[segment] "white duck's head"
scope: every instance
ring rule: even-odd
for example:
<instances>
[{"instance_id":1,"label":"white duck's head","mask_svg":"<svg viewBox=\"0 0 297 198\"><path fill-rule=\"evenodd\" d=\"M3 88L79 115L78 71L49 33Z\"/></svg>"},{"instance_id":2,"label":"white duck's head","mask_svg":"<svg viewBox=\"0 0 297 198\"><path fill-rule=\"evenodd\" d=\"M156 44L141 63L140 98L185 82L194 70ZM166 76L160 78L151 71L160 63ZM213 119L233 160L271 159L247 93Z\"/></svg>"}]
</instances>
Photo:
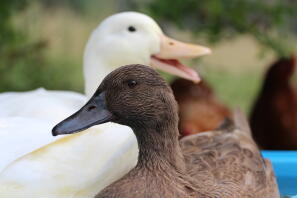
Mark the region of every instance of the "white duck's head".
<instances>
[{"instance_id":1,"label":"white duck's head","mask_svg":"<svg viewBox=\"0 0 297 198\"><path fill-rule=\"evenodd\" d=\"M92 33L86 46L84 57L85 92L89 98L95 91L97 87L106 75L120 65L133 64L145 64L177 76L191 80L198 83L200 79L196 71L181 64L177 59L182 58L193 58L211 53L210 49L202 46L184 43L178 41L170 38L164 35L161 29L153 19L146 15L135 12L123 12L111 16L105 19Z\"/></svg>"}]
</instances>

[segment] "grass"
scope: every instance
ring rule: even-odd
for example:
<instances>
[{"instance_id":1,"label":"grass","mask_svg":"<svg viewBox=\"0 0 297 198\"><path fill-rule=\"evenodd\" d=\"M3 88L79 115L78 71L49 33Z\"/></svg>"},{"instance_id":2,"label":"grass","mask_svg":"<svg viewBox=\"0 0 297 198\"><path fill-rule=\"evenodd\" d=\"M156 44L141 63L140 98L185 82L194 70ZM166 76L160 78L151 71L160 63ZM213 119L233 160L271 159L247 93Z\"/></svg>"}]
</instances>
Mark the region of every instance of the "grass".
<instances>
[{"instance_id":1,"label":"grass","mask_svg":"<svg viewBox=\"0 0 297 198\"><path fill-rule=\"evenodd\" d=\"M245 112L248 113L250 112L250 109L257 94L260 86L262 77L261 77L260 73L252 72L243 72L235 74L236 73L229 72L225 70L218 70L208 69L207 73L205 76L206 81L208 81L212 86L219 99L229 106L234 108L239 107Z\"/></svg>"}]
</instances>

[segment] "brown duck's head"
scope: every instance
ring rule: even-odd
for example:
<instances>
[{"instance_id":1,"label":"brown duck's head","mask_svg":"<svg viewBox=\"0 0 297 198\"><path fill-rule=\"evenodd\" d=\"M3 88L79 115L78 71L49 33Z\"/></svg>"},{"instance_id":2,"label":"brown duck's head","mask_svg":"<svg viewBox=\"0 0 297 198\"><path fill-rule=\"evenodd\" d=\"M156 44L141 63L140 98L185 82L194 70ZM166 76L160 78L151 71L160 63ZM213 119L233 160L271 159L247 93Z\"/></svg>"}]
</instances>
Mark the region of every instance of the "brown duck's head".
<instances>
[{"instance_id":1,"label":"brown duck's head","mask_svg":"<svg viewBox=\"0 0 297 198\"><path fill-rule=\"evenodd\" d=\"M69 134L79 132L92 126L104 123L110 121L129 126L132 128L154 125L169 121L177 121L177 105L171 90L162 77L154 70L147 66L141 65L127 65L119 68L110 73L103 81L95 93L85 106L68 118L58 124L53 128L52 133L54 136L64 134Z\"/></svg>"}]
</instances>

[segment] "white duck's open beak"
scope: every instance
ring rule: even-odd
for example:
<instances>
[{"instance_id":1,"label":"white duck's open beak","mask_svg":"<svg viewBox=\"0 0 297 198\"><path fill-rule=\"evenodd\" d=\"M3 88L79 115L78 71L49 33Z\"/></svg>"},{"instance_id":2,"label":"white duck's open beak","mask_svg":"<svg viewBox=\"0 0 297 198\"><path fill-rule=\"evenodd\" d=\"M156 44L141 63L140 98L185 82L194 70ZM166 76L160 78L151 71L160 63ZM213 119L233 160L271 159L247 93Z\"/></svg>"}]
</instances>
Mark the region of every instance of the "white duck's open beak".
<instances>
[{"instance_id":1,"label":"white duck's open beak","mask_svg":"<svg viewBox=\"0 0 297 198\"><path fill-rule=\"evenodd\" d=\"M160 35L161 43L160 52L151 56L151 66L161 70L169 73L192 81L197 83L201 80L197 72L193 69L184 65L177 60L180 58L193 58L209 54L212 52L209 48L197 45L185 43L175 40L164 35Z\"/></svg>"}]
</instances>

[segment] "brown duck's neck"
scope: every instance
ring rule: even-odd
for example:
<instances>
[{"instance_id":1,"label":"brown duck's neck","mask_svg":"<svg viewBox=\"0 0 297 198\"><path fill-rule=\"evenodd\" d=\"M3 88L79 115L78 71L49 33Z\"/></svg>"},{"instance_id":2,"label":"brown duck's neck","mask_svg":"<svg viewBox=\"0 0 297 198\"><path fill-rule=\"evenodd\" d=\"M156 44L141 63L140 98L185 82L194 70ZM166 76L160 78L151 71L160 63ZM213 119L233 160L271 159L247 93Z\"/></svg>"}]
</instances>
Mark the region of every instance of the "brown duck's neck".
<instances>
[{"instance_id":1,"label":"brown duck's neck","mask_svg":"<svg viewBox=\"0 0 297 198\"><path fill-rule=\"evenodd\" d=\"M162 170L166 171L170 168L182 173L185 171L185 164L184 160L179 143L178 138L179 133L177 124L173 125L164 123L162 125L158 125L147 127L140 127L134 128L134 132L137 138L139 149L139 155L138 159L137 168L143 168L155 171L158 170Z\"/></svg>"}]
</instances>

